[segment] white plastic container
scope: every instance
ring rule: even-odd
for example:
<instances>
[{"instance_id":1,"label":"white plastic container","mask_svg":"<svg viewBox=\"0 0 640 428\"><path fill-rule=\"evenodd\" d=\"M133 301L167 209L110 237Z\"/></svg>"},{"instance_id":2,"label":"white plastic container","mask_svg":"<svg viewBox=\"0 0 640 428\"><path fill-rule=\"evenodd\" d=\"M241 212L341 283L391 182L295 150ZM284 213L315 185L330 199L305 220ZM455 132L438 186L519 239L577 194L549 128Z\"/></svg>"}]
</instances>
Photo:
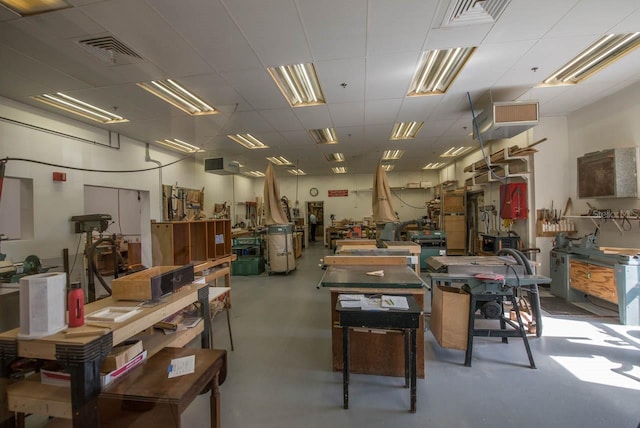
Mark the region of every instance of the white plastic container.
<instances>
[{"instance_id":1,"label":"white plastic container","mask_svg":"<svg viewBox=\"0 0 640 428\"><path fill-rule=\"evenodd\" d=\"M66 328L66 273L54 272L26 276L20 279L20 329L18 337L23 339L38 338L54 334Z\"/></svg>"}]
</instances>

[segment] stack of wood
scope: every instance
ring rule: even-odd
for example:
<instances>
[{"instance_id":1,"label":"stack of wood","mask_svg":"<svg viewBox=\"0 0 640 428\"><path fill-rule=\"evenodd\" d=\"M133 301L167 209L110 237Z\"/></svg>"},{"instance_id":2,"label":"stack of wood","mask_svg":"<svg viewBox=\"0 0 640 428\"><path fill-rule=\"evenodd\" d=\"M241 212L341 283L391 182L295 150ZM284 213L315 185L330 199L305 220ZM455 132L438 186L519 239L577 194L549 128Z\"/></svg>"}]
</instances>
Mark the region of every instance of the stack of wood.
<instances>
[{"instance_id":1,"label":"stack of wood","mask_svg":"<svg viewBox=\"0 0 640 428\"><path fill-rule=\"evenodd\" d=\"M492 165L508 162L510 158L519 158L531 155L537 152L537 150L531 147L519 148L517 145L502 149L496 152L491 154L489 158ZM463 172L483 171L487 171L489 168L484 159L483 159L465 167Z\"/></svg>"}]
</instances>

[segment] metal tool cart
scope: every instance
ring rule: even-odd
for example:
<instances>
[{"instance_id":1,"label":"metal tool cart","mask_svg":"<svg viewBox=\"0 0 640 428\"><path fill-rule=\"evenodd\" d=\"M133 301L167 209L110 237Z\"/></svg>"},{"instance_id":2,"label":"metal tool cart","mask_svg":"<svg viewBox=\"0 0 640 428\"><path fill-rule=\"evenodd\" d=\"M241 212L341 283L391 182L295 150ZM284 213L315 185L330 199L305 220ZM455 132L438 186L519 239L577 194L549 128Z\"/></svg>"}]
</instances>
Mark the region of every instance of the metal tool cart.
<instances>
[{"instance_id":1,"label":"metal tool cart","mask_svg":"<svg viewBox=\"0 0 640 428\"><path fill-rule=\"evenodd\" d=\"M267 231L267 271L269 275L280 272L287 274L291 271L295 270L296 266L293 244L293 224L277 225L269 225Z\"/></svg>"}]
</instances>

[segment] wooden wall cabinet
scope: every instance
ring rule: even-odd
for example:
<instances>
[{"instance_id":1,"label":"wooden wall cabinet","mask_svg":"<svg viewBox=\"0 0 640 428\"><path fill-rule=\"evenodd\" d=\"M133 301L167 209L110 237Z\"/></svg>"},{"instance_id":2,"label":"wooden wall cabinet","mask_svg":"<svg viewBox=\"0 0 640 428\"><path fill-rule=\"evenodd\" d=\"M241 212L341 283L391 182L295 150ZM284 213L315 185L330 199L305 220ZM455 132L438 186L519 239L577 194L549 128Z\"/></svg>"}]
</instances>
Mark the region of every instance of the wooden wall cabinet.
<instances>
[{"instance_id":1,"label":"wooden wall cabinet","mask_svg":"<svg viewBox=\"0 0 640 428\"><path fill-rule=\"evenodd\" d=\"M156 222L152 221L151 226L153 266L175 266L188 264L194 261L202 261L216 259L231 255L232 251L231 244L231 225L230 220L222 219L214 219L210 220L174 222Z\"/></svg>"}]
</instances>

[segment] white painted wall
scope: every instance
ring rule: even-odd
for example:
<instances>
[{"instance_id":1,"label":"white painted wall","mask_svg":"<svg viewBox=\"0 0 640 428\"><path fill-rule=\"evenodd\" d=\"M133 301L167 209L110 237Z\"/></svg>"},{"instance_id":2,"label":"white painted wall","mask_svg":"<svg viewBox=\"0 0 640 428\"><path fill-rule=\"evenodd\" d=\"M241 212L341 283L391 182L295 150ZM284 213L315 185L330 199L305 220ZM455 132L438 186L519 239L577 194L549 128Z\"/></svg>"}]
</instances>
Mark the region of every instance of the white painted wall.
<instances>
[{"instance_id":1,"label":"white painted wall","mask_svg":"<svg viewBox=\"0 0 640 428\"><path fill-rule=\"evenodd\" d=\"M615 199L577 199L577 170L576 166L577 158L587 153L612 148L640 147L640 102L640 84L635 84L620 91L574 113L568 117L569 141L569 189L574 201L575 213L582 214L588 211L587 202L596 208L610 208L614 210L627 210L640 208L640 200L631 198ZM597 244L601 246L627 247L638 248L640 240L640 225L637 220L631 222L631 231L621 233L612 222L607 222L601 226ZM581 236L594 231L596 227L588 220L578 220L576 224Z\"/></svg>"},{"instance_id":2,"label":"white painted wall","mask_svg":"<svg viewBox=\"0 0 640 428\"><path fill-rule=\"evenodd\" d=\"M11 260L20 261L30 254L35 254L44 259L60 259L64 247L74 254L78 239L69 220L71 216L85 214L84 185L148 191L150 199L149 219L161 219L161 196L158 170L132 173L108 173L79 171L14 160L9 160L6 167L6 176L33 179L34 230L32 239L23 239L3 242L2 250ZM133 170L151 168L157 164L145 162L145 143L121 136L119 149L92 144L26 127L0 119L0 158L22 158L79 168L110 170ZM234 195L239 200L254 200L250 178L217 175L204 173L202 163L190 158L162 169L162 183L192 188L205 188L205 213L212 215L214 203L233 202ZM106 131L6 99L0 98L0 117L108 144L109 138ZM164 165L180 159L180 155L171 153L153 146L150 151L151 158L159 161ZM53 171L67 172L67 182L52 182ZM142 235L143 248L150 249L150 237L148 228ZM150 250L143 250L143 264L151 266Z\"/></svg>"}]
</instances>

